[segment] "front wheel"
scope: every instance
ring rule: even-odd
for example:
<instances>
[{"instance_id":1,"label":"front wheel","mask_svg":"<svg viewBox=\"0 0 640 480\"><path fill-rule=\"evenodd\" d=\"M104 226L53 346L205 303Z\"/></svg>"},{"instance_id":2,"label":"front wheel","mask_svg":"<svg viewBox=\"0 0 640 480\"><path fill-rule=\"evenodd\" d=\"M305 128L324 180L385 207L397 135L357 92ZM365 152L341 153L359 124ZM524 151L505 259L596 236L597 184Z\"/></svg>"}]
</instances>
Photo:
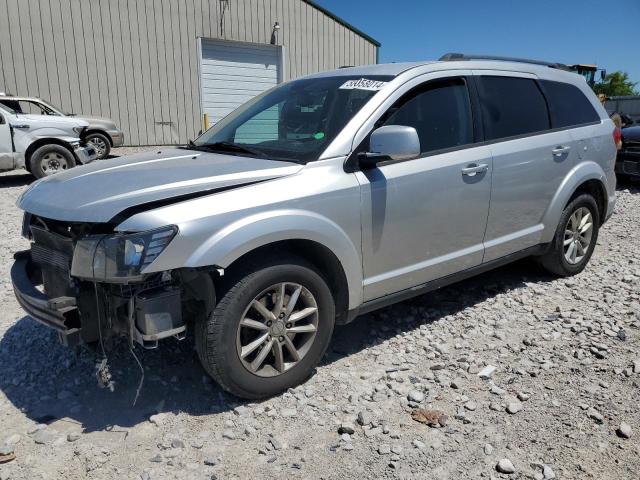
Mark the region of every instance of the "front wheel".
<instances>
[{"instance_id":1,"label":"front wheel","mask_svg":"<svg viewBox=\"0 0 640 480\"><path fill-rule=\"evenodd\" d=\"M570 276L581 272L586 266L594 250L599 231L600 217L598 208L595 200L590 194L581 194L575 198L568 204L563 212L553 240L547 253L540 257L539 261L544 268L551 273L562 276Z\"/></svg>"},{"instance_id":2,"label":"front wheel","mask_svg":"<svg viewBox=\"0 0 640 480\"><path fill-rule=\"evenodd\" d=\"M94 147L96 151L96 155L97 159L102 159L106 158L109 154L111 149L111 144L108 137L101 133L93 132L88 134L86 138L86 142Z\"/></svg>"},{"instance_id":3,"label":"front wheel","mask_svg":"<svg viewBox=\"0 0 640 480\"><path fill-rule=\"evenodd\" d=\"M68 149L61 145L55 144L44 145L36 149L31 156L30 161L30 172L37 178L41 178L47 176L75 167L76 163L74 155Z\"/></svg>"},{"instance_id":4,"label":"front wheel","mask_svg":"<svg viewBox=\"0 0 640 480\"><path fill-rule=\"evenodd\" d=\"M237 278L219 301L210 317L196 327L196 343L200 359L206 371L226 390L239 397L254 399L271 396L296 385L308 378L322 357L330 341L335 321L335 308L333 296L322 276L309 263L295 257L267 261L246 271Z\"/></svg>"}]
</instances>

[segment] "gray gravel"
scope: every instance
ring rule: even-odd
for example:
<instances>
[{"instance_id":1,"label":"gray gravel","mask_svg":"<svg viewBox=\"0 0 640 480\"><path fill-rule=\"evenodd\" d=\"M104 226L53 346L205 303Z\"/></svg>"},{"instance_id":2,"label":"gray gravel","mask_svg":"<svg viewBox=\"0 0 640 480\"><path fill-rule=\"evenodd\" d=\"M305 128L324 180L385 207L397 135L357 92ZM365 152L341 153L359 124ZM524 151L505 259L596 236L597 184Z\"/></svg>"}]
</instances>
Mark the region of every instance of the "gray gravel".
<instances>
[{"instance_id":1,"label":"gray gravel","mask_svg":"<svg viewBox=\"0 0 640 480\"><path fill-rule=\"evenodd\" d=\"M71 351L58 345L52 333L23 314L13 297L8 275L13 252L28 245L19 235L21 215L13 203L31 179L26 175L13 173L0 175L0 204L3 214L0 239L0 373L0 447L17 458L0 466L0 479L139 479L326 478L396 478L631 479L640 471L640 436L631 433L640 426L640 189L632 185L619 188L617 213L603 229L589 267L577 277L554 280L525 261L360 318L351 325L337 329L328 354L314 376L303 385L265 402L245 403L226 394L205 375L195 356L191 337L182 342L167 341L154 351L135 350L145 367L145 380L136 407L132 407L140 371L125 345L116 345L109 360L115 391L99 388L94 375L94 354L86 350ZM443 411L449 419L440 429L412 420L411 412L417 408Z\"/></svg>"}]
</instances>

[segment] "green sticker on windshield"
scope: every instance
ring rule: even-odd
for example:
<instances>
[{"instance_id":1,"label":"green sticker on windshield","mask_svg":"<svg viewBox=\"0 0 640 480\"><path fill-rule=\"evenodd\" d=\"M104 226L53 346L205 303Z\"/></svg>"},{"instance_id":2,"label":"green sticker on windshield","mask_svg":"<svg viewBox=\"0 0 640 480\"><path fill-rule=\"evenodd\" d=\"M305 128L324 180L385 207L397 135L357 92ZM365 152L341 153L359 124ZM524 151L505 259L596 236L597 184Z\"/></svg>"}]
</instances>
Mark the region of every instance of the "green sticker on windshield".
<instances>
[{"instance_id":1,"label":"green sticker on windshield","mask_svg":"<svg viewBox=\"0 0 640 480\"><path fill-rule=\"evenodd\" d=\"M324 132L318 132L313 135L313 136L315 139L320 140L324 138L325 136Z\"/></svg>"}]
</instances>

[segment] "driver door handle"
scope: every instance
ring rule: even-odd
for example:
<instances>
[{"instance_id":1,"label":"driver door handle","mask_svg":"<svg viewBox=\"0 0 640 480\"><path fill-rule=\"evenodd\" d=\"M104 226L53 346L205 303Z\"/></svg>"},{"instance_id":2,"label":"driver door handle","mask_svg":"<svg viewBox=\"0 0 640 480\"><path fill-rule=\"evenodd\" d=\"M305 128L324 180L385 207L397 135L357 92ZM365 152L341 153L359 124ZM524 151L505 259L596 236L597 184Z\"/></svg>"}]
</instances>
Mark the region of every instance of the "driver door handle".
<instances>
[{"instance_id":1,"label":"driver door handle","mask_svg":"<svg viewBox=\"0 0 640 480\"><path fill-rule=\"evenodd\" d=\"M486 172L489 168L488 164L471 164L461 170L463 175L470 176L474 176L479 173Z\"/></svg>"}]
</instances>

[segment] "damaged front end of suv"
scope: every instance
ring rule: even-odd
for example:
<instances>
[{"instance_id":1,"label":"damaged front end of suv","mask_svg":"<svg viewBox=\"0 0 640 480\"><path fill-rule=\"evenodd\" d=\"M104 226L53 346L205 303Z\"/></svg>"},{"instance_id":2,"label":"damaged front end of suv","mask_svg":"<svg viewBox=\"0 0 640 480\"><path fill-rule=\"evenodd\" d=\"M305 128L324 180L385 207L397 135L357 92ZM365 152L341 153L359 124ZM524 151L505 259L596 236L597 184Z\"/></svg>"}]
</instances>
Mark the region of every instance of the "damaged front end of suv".
<instances>
[{"instance_id":1,"label":"damaged front end of suv","mask_svg":"<svg viewBox=\"0 0 640 480\"><path fill-rule=\"evenodd\" d=\"M169 226L145 232L123 233L114 231L114 225L107 223L76 223L53 220L27 213L24 217L23 235L31 241L31 249L17 253L11 274L16 296L21 306L35 319L54 329L63 344L70 346L108 340L117 336L125 336L146 348L155 348L161 339L170 337L185 338L186 319L204 316L210 311L215 297L210 271L186 268L147 274L143 272L174 238L178 231L177 227Z\"/></svg>"}]
</instances>

